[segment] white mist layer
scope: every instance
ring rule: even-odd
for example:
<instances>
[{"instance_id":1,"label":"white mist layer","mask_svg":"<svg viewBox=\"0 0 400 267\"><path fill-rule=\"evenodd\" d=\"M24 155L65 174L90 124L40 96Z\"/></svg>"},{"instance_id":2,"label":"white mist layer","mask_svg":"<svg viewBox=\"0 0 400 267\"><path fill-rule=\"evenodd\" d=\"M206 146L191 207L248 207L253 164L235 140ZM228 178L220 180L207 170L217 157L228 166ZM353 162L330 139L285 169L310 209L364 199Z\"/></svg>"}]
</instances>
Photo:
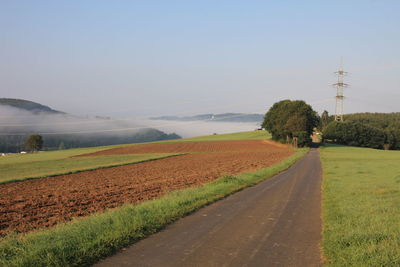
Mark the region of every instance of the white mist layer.
<instances>
[{"instance_id":1,"label":"white mist layer","mask_svg":"<svg viewBox=\"0 0 400 267\"><path fill-rule=\"evenodd\" d=\"M214 121L210 122L204 121L189 121L185 122L179 121L165 121L153 120L155 121L144 122L144 124L148 125L153 128L166 132L173 132L185 138L208 135L217 134L232 133L237 132L250 131L254 130L260 127L260 124L256 123L222 122L218 122Z\"/></svg>"},{"instance_id":2,"label":"white mist layer","mask_svg":"<svg viewBox=\"0 0 400 267\"><path fill-rule=\"evenodd\" d=\"M142 132L146 129L152 128L157 129L166 133L175 133L185 138L190 137L238 132L255 130L260 127L259 123L239 122L198 121L186 121L146 120L134 118L124 118L120 119L76 116L66 114L34 113L16 108L4 106L0 105L0 134L36 133L43 134L49 133L60 134L90 134L99 135L128 136L138 132Z\"/></svg>"},{"instance_id":3,"label":"white mist layer","mask_svg":"<svg viewBox=\"0 0 400 267\"><path fill-rule=\"evenodd\" d=\"M36 133L45 134L49 133L60 134L86 133L112 135L125 135L142 130L147 127L144 125L138 125L135 121L124 119L121 120L117 119L94 117L83 117L66 114L38 113L34 113L16 108L4 106L0 105L0 133L5 134Z\"/></svg>"}]
</instances>

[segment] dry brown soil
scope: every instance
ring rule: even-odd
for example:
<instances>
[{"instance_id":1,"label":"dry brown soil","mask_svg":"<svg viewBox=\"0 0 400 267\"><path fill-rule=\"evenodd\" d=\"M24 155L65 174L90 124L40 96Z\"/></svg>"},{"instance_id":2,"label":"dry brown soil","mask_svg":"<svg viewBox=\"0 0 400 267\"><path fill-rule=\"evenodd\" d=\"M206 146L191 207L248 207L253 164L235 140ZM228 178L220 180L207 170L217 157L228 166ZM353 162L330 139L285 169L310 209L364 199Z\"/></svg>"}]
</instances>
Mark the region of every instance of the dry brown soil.
<instances>
[{"instance_id":1,"label":"dry brown soil","mask_svg":"<svg viewBox=\"0 0 400 267\"><path fill-rule=\"evenodd\" d=\"M120 206L125 203L135 203L158 197L170 191L200 185L214 180L224 174L236 174L247 171L252 171L272 165L293 154L294 150L258 140L250 141L194 142L160 144L138 145L112 149L88 155L92 156L135 153L192 152L190 154L141 163L58 176L12 183L0 185L0 236L4 236L11 231L20 232L26 232L35 229L50 227L60 222L68 221L75 217L86 216L93 213Z\"/></svg>"},{"instance_id":2,"label":"dry brown soil","mask_svg":"<svg viewBox=\"0 0 400 267\"><path fill-rule=\"evenodd\" d=\"M77 156L77 157L98 156L112 155L131 154L160 153L185 153L218 152L225 151L223 152L250 151L272 151L281 150L284 148L288 148L288 146L268 140L239 140L237 141L219 141L197 142L164 143L154 144L146 144L134 145L101 151Z\"/></svg>"}]
</instances>

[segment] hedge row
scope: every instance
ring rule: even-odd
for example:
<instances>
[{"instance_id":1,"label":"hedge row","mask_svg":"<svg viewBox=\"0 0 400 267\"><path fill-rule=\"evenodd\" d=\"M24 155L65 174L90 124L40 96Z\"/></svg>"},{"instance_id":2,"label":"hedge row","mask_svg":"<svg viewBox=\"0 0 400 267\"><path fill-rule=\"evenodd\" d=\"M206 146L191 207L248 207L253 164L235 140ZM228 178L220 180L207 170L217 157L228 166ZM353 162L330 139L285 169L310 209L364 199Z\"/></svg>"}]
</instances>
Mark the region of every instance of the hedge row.
<instances>
[{"instance_id":1,"label":"hedge row","mask_svg":"<svg viewBox=\"0 0 400 267\"><path fill-rule=\"evenodd\" d=\"M369 125L357 122L339 122L333 121L327 125L323 131L323 138L328 141L332 141L338 144L363 147L375 148L380 149L385 148L396 149L400 149L400 130L392 128L383 129L379 128Z\"/></svg>"}]
</instances>

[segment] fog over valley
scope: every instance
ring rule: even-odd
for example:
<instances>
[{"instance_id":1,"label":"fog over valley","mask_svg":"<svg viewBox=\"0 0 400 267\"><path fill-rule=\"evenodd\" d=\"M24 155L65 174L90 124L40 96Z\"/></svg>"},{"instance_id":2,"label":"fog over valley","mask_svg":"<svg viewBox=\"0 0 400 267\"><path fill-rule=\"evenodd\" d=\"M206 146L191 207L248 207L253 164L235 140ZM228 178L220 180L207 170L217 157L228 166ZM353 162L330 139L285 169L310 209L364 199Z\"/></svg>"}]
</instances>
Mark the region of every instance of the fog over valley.
<instances>
[{"instance_id":1,"label":"fog over valley","mask_svg":"<svg viewBox=\"0 0 400 267\"><path fill-rule=\"evenodd\" d=\"M6 153L23 151L26 138L32 134L39 134L43 136L44 142L43 149L47 150L108 145L144 142L181 138L180 136L173 133L169 134L128 119L112 119L108 117L88 117L76 116L65 113L52 110L48 107L32 102L24 100L8 99L0 99L4 103L0 104L0 153ZM10 106L8 102L13 102L14 106Z\"/></svg>"},{"instance_id":2,"label":"fog over valley","mask_svg":"<svg viewBox=\"0 0 400 267\"><path fill-rule=\"evenodd\" d=\"M233 113L202 115L187 117L183 120L175 119L165 120L161 119L139 118L135 117L115 118L104 116L78 116L51 109L51 108L31 101L2 98L0 105L0 152L18 152L24 150L24 143L28 135L39 134L43 136L45 150L49 150L93 146L118 144L144 142L191 137L196 136L255 130L260 127L261 121L257 122L259 116L254 119L254 114L245 114ZM242 116L242 122L238 122Z\"/></svg>"},{"instance_id":3,"label":"fog over valley","mask_svg":"<svg viewBox=\"0 0 400 267\"><path fill-rule=\"evenodd\" d=\"M254 130L260 127L260 123L250 122L229 122L207 121L172 121L152 120L147 123L153 123L154 128L167 132L174 132L183 137L186 138L190 137L208 135L229 133Z\"/></svg>"}]
</instances>

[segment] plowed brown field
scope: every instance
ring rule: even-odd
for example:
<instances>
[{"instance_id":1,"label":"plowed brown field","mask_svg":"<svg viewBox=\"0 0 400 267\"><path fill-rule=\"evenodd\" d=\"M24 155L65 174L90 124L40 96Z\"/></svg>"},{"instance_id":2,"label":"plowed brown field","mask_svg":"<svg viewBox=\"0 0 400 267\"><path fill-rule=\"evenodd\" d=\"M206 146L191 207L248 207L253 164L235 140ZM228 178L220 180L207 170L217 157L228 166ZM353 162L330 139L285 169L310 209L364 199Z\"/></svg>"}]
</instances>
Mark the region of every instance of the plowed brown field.
<instances>
[{"instance_id":1,"label":"plowed brown field","mask_svg":"<svg viewBox=\"0 0 400 267\"><path fill-rule=\"evenodd\" d=\"M224 174L236 174L247 171L251 171L269 166L278 162L294 153L291 149L256 140L252 141L198 142L140 145L108 150L91 154L90 156L131 153L186 152L210 152L208 153L197 153L168 158L147 162L91 171L86 171L74 174L25 181L0 185L0 235L4 236L11 231L25 232L35 229L49 227L61 222L69 221L74 217L84 216L128 203L137 203L141 201L156 198L170 191L203 184L214 180Z\"/></svg>"},{"instance_id":2,"label":"plowed brown field","mask_svg":"<svg viewBox=\"0 0 400 267\"><path fill-rule=\"evenodd\" d=\"M287 148L287 146L267 140L236 140L234 141L219 141L197 142L164 143L156 144L147 144L135 145L111 149L77 156L77 157L94 156L116 155L127 154L135 154L158 153L185 153L208 152L218 152L225 151L223 152L246 151L269 151L282 150L282 148Z\"/></svg>"}]
</instances>

